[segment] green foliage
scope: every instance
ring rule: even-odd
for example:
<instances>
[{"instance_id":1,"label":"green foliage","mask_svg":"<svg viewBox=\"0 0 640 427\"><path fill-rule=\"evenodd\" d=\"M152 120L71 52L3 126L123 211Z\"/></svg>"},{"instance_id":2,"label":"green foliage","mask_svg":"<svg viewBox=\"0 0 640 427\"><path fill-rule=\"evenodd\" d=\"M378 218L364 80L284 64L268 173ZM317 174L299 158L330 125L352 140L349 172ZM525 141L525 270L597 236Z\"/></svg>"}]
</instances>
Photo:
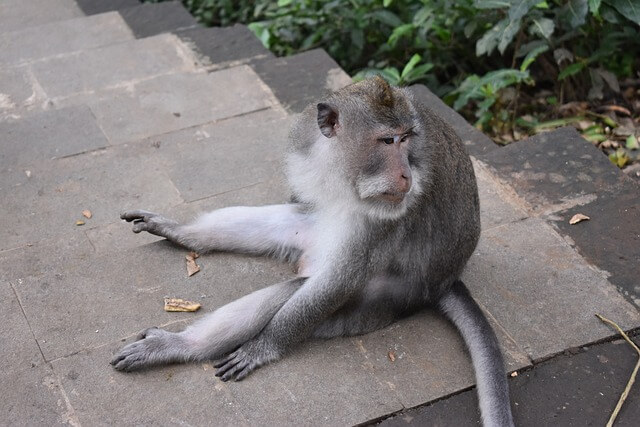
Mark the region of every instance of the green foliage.
<instances>
[{"instance_id":1,"label":"green foliage","mask_svg":"<svg viewBox=\"0 0 640 427\"><path fill-rule=\"evenodd\" d=\"M209 25L227 25L237 22L246 23L266 47L278 55L288 55L318 47L324 48L340 65L357 78L377 73L394 84L426 83L437 95L442 95L458 109L472 108L482 125L488 123L491 112L506 106L505 102L498 102L501 93L509 88L517 92L534 84L553 91L557 104L568 101L602 97L605 90L619 91L617 78L631 76L640 66L640 3L636 0L274 0L182 0L188 9L202 22Z\"/></svg>"}]
</instances>

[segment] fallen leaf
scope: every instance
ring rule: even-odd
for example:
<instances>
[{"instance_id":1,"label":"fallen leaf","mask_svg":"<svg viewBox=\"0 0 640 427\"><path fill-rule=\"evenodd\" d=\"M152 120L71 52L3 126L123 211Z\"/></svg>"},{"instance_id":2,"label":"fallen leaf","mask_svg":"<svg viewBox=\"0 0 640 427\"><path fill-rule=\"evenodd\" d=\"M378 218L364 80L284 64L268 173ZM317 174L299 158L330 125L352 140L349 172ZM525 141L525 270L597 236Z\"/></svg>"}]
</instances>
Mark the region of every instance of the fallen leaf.
<instances>
[{"instance_id":1,"label":"fallen leaf","mask_svg":"<svg viewBox=\"0 0 640 427\"><path fill-rule=\"evenodd\" d=\"M84 224L86 223L82 220L77 220L75 224L78 226L86 225Z\"/></svg>"},{"instance_id":2,"label":"fallen leaf","mask_svg":"<svg viewBox=\"0 0 640 427\"><path fill-rule=\"evenodd\" d=\"M89 210L84 210L83 209L82 214L85 218L90 219L92 216L92 212Z\"/></svg>"},{"instance_id":3,"label":"fallen leaf","mask_svg":"<svg viewBox=\"0 0 640 427\"><path fill-rule=\"evenodd\" d=\"M623 114L627 116L631 116L631 112L626 108L621 106L615 105L605 105L607 106L602 106L598 108L598 111L612 111Z\"/></svg>"},{"instance_id":4,"label":"fallen leaf","mask_svg":"<svg viewBox=\"0 0 640 427\"><path fill-rule=\"evenodd\" d=\"M396 358L395 353L393 351L389 351L388 353L388 357L392 363L393 362L397 359Z\"/></svg>"},{"instance_id":5,"label":"fallen leaf","mask_svg":"<svg viewBox=\"0 0 640 427\"><path fill-rule=\"evenodd\" d=\"M200 256L195 252L191 252L186 255L187 267L187 272L189 277L195 274L200 271L200 268L194 260Z\"/></svg>"},{"instance_id":6,"label":"fallen leaf","mask_svg":"<svg viewBox=\"0 0 640 427\"><path fill-rule=\"evenodd\" d=\"M585 220L589 220L591 218L587 216L582 214L576 214L569 220L569 224L573 225Z\"/></svg>"},{"instance_id":7,"label":"fallen leaf","mask_svg":"<svg viewBox=\"0 0 640 427\"><path fill-rule=\"evenodd\" d=\"M637 139L634 134L627 136L625 147L630 150L635 150L639 148L640 148L640 144L639 144Z\"/></svg>"},{"instance_id":8,"label":"fallen leaf","mask_svg":"<svg viewBox=\"0 0 640 427\"><path fill-rule=\"evenodd\" d=\"M509 375L512 377L516 377L518 376L518 372L516 371L513 372Z\"/></svg>"},{"instance_id":9,"label":"fallen leaf","mask_svg":"<svg viewBox=\"0 0 640 427\"><path fill-rule=\"evenodd\" d=\"M164 297L164 310L168 312L195 312L201 307L200 303L184 300L180 298L172 298Z\"/></svg>"}]
</instances>

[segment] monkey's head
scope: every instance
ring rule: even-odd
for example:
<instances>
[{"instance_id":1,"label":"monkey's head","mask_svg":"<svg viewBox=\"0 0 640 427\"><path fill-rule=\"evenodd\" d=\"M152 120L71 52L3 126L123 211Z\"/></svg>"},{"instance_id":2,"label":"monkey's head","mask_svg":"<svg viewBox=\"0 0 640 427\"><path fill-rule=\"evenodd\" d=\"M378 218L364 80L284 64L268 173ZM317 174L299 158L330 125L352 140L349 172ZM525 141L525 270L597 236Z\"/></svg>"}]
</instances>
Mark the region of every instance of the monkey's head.
<instances>
[{"instance_id":1,"label":"monkey's head","mask_svg":"<svg viewBox=\"0 0 640 427\"><path fill-rule=\"evenodd\" d=\"M403 215L421 192L421 180L423 173L421 158L424 151L420 122L409 93L402 89L392 87L379 76L353 84L329 96L314 106L308 107L294 127L290 137L293 148L288 160L289 177L295 193L300 199L313 203L338 203L345 208L355 208L375 218L392 219Z\"/></svg>"}]
</instances>

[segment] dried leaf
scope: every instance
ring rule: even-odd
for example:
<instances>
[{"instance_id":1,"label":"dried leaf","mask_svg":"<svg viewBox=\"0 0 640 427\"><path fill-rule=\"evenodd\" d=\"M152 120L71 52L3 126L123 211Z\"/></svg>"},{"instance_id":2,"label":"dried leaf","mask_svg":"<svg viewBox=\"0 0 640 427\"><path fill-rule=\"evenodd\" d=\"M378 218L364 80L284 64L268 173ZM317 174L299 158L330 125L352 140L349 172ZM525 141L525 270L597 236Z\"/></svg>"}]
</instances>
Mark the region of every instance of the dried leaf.
<instances>
[{"instance_id":1,"label":"dried leaf","mask_svg":"<svg viewBox=\"0 0 640 427\"><path fill-rule=\"evenodd\" d=\"M396 356L394 352L393 351L389 351L388 354L388 358L389 358L391 362L395 362L396 358Z\"/></svg>"},{"instance_id":2,"label":"dried leaf","mask_svg":"<svg viewBox=\"0 0 640 427\"><path fill-rule=\"evenodd\" d=\"M77 220L75 224L77 225L75 226L80 226L85 225L85 222L82 220Z\"/></svg>"},{"instance_id":3,"label":"dried leaf","mask_svg":"<svg viewBox=\"0 0 640 427\"><path fill-rule=\"evenodd\" d=\"M606 105L598 108L598 111L613 111L627 116L631 116L631 112L626 108L621 106L615 105Z\"/></svg>"},{"instance_id":4,"label":"dried leaf","mask_svg":"<svg viewBox=\"0 0 640 427\"><path fill-rule=\"evenodd\" d=\"M168 312L194 312L198 310L201 306L199 303L190 301L184 300L180 298L172 298L164 297L164 310Z\"/></svg>"},{"instance_id":5,"label":"dried leaf","mask_svg":"<svg viewBox=\"0 0 640 427\"><path fill-rule=\"evenodd\" d=\"M198 254L194 252L190 252L190 253L186 255L186 259L187 273L189 277L195 274L200 271L200 268L194 260L200 256Z\"/></svg>"},{"instance_id":6,"label":"dried leaf","mask_svg":"<svg viewBox=\"0 0 640 427\"><path fill-rule=\"evenodd\" d=\"M509 375L512 377L516 377L518 376L518 372L516 371L513 372Z\"/></svg>"},{"instance_id":7,"label":"dried leaf","mask_svg":"<svg viewBox=\"0 0 640 427\"><path fill-rule=\"evenodd\" d=\"M90 219L92 216L92 212L89 210L84 210L83 209L82 214L85 218Z\"/></svg>"},{"instance_id":8,"label":"dried leaf","mask_svg":"<svg viewBox=\"0 0 640 427\"><path fill-rule=\"evenodd\" d=\"M578 223L582 221L588 220L591 218L583 214L576 214L570 219L569 224L573 225Z\"/></svg>"}]
</instances>

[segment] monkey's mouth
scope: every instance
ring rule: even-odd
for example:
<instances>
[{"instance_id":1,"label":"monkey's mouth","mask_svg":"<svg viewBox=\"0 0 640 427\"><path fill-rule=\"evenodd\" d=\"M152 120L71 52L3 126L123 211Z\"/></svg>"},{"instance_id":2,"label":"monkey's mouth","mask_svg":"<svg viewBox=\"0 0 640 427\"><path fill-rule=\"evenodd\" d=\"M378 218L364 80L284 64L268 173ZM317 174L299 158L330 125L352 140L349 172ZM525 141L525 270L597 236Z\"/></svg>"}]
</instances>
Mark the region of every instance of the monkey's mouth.
<instances>
[{"instance_id":1,"label":"monkey's mouth","mask_svg":"<svg viewBox=\"0 0 640 427\"><path fill-rule=\"evenodd\" d=\"M400 204L404 200L406 193L400 193L402 192L397 193L393 192L385 192L380 195L380 198L386 201L390 202L394 204Z\"/></svg>"}]
</instances>

